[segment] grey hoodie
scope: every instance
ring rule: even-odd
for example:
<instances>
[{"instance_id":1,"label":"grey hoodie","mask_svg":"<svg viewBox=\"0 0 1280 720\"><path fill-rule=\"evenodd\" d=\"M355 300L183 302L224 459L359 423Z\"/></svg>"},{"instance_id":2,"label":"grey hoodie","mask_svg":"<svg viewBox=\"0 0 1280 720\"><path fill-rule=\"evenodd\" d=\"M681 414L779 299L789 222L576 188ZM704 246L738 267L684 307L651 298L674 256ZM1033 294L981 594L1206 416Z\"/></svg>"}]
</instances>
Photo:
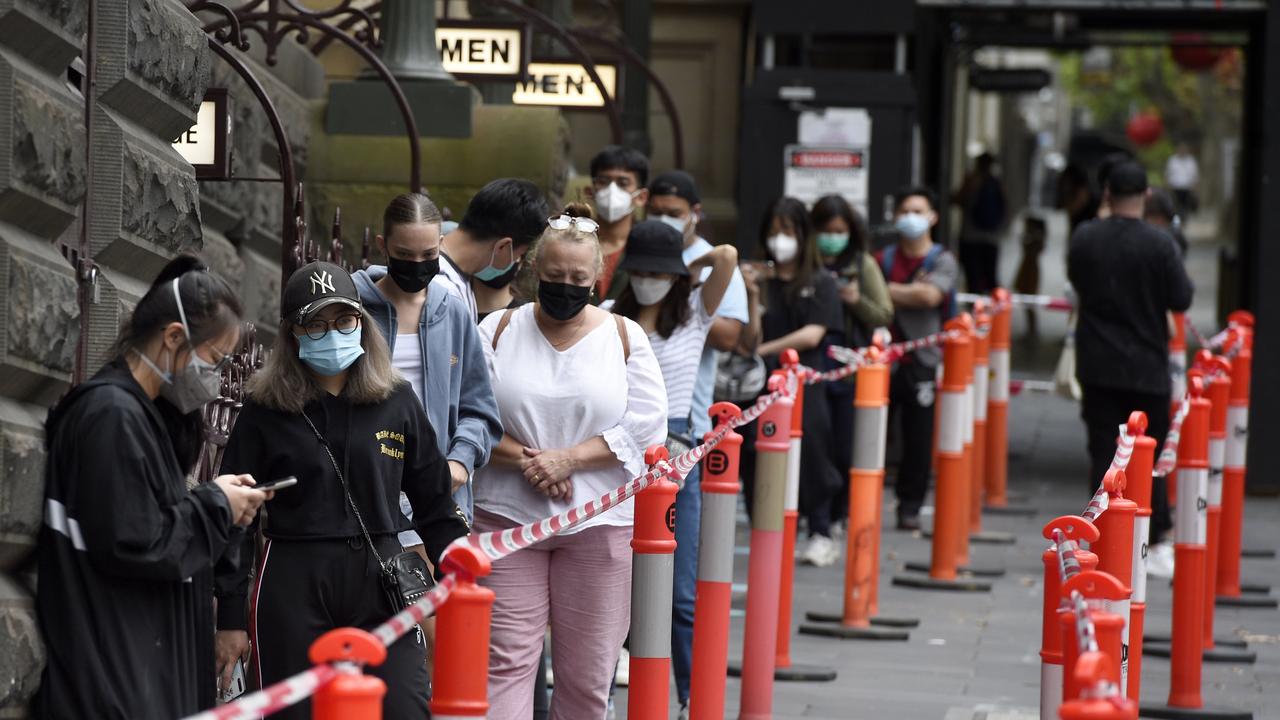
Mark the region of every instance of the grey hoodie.
<instances>
[{"instance_id":1,"label":"grey hoodie","mask_svg":"<svg viewBox=\"0 0 1280 720\"><path fill-rule=\"evenodd\" d=\"M429 286L427 300L419 321L419 338L424 368L425 411L435 432L440 451L449 460L461 462L471 473L487 463L492 449L501 439L503 432L478 332L461 303L442 288ZM372 266L353 275L362 303L377 324L392 351L397 337L396 309L374 284L388 272L384 266ZM472 491L469 482L453 496L470 521L473 513ZM411 544L411 538L401 538L405 544Z\"/></svg>"}]
</instances>

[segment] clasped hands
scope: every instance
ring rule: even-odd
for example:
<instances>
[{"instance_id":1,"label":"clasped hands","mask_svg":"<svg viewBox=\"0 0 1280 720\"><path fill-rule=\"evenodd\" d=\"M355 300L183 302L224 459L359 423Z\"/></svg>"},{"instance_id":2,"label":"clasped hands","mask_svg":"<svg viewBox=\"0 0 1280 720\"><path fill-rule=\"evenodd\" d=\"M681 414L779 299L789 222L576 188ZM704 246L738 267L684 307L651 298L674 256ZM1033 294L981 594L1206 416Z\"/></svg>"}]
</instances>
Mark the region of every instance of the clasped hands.
<instances>
[{"instance_id":1,"label":"clasped hands","mask_svg":"<svg viewBox=\"0 0 1280 720\"><path fill-rule=\"evenodd\" d=\"M570 449L560 449L540 450L523 446L520 464L522 473L526 481L537 491L553 499L569 499L572 494L572 474L580 465Z\"/></svg>"}]
</instances>

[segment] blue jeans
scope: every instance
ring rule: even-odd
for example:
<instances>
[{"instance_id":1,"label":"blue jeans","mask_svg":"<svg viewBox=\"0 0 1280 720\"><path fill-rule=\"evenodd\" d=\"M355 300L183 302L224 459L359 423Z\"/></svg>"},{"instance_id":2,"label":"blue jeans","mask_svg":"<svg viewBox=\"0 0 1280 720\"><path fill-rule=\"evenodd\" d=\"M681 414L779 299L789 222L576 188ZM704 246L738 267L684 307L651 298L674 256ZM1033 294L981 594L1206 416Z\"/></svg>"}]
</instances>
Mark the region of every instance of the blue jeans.
<instances>
[{"instance_id":1,"label":"blue jeans","mask_svg":"<svg viewBox=\"0 0 1280 720\"><path fill-rule=\"evenodd\" d=\"M692 658L692 646L698 548L701 509L700 476L701 467L697 466L690 472L676 498L676 519L675 536L677 544L674 556L674 571L671 655L679 702L684 703L689 699ZM688 420L671 418L668 422L669 431L686 434L689 430Z\"/></svg>"}]
</instances>

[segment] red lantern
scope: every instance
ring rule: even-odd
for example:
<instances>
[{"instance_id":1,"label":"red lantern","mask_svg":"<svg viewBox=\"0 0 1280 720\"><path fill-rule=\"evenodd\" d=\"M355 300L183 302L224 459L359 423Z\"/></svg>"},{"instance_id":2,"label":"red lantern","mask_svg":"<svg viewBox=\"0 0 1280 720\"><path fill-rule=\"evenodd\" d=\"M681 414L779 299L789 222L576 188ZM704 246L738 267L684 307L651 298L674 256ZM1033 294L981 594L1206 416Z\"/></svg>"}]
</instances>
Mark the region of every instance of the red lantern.
<instances>
[{"instance_id":1,"label":"red lantern","mask_svg":"<svg viewBox=\"0 0 1280 720\"><path fill-rule=\"evenodd\" d=\"M1228 49L1223 47L1206 44L1203 36L1197 33L1181 33L1173 36L1173 43L1170 48L1170 52L1173 59L1182 69L1193 72L1205 71L1213 68L1222 58Z\"/></svg>"},{"instance_id":2,"label":"red lantern","mask_svg":"<svg viewBox=\"0 0 1280 720\"><path fill-rule=\"evenodd\" d=\"M1126 135L1134 144L1140 147L1147 147L1158 141L1162 135L1164 129L1162 120L1159 115L1149 111L1144 111L1134 114L1129 120L1126 127Z\"/></svg>"}]
</instances>

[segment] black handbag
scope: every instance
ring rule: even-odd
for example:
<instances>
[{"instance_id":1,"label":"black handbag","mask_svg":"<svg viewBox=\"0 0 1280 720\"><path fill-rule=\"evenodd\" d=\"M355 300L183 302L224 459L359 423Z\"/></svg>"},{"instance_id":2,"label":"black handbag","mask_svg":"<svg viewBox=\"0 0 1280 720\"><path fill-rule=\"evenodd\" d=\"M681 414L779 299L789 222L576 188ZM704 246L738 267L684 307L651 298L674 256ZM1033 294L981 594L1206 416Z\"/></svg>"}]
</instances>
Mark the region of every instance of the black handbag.
<instances>
[{"instance_id":1,"label":"black handbag","mask_svg":"<svg viewBox=\"0 0 1280 720\"><path fill-rule=\"evenodd\" d=\"M351 494L347 483L326 440L305 413L301 414L310 427L328 456L342 487L347 501L357 520L366 544L378 565L381 586L394 612L398 613L424 596L435 584L426 562L421 555L413 551L403 551L384 561L378 552Z\"/></svg>"}]
</instances>

